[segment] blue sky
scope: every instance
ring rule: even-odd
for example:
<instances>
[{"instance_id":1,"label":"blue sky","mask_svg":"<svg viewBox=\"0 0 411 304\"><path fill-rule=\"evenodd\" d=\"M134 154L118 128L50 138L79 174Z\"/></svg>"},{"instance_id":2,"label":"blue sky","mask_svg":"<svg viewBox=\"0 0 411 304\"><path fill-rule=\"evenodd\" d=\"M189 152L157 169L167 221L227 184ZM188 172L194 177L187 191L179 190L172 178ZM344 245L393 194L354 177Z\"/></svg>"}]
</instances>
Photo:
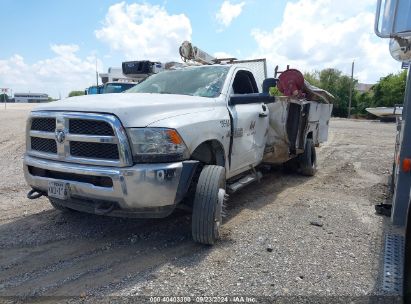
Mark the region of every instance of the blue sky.
<instances>
[{"instance_id":1,"label":"blue sky","mask_svg":"<svg viewBox=\"0 0 411 304\"><path fill-rule=\"evenodd\" d=\"M94 31L100 27L110 6L121 1L94 0L78 1L80 0L60 1L41 0L31 1L2 0L2 17L0 23L10 25L0 27L1 37L7 37L7 45L2 44L1 57L9 57L16 53L21 55L30 63L53 55L49 44L76 44L80 46L79 55L85 56L91 52L97 52L98 56L111 55L115 57L103 60L106 66L119 65L122 59L122 53L111 52L110 47L96 38ZM193 30L192 40L200 46L206 46L208 52L212 53L222 51L235 54L237 49L246 54L251 53L256 44L249 34L250 26L268 30L281 22L281 16L285 6L285 1L255 0L246 3L251 9L244 10L240 20L234 20L229 28L224 31L218 32L219 26L215 19L215 13L223 1L179 1L144 1L138 3L147 3L164 6L170 14L184 14L188 16L191 22ZM125 3L134 3L138 1L125 1Z\"/></svg>"},{"instance_id":2,"label":"blue sky","mask_svg":"<svg viewBox=\"0 0 411 304\"><path fill-rule=\"evenodd\" d=\"M64 97L70 90L83 89L94 82L93 66L97 57L100 72L105 72L109 66L120 66L123 60L151 59L170 60L178 58L178 46L184 39L190 39L193 43L211 54L228 54L242 59L267 57L270 68L278 64L282 66L289 64L304 71L333 67L348 73L352 60L357 62L356 77L363 82L374 82L386 74L399 70L399 64L391 59L388 50L388 42L375 37L371 28L376 0L363 0L359 3L354 0L298 0L292 1L268 0L156 1L70 0L51 1L47 0L26 1L20 0L1 0L0 34L3 39L0 55L0 87L9 87L16 91L40 91L48 93L55 97L61 93Z\"/></svg>"}]
</instances>

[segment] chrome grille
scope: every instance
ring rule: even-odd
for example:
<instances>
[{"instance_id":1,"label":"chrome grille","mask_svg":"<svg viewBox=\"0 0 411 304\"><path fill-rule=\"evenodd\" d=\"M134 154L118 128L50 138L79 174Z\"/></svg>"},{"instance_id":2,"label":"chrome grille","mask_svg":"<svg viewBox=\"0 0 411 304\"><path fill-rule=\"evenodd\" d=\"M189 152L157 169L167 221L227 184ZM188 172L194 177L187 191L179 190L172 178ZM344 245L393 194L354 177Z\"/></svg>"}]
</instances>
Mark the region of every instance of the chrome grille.
<instances>
[{"instance_id":1,"label":"chrome grille","mask_svg":"<svg viewBox=\"0 0 411 304\"><path fill-rule=\"evenodd\" d=\"M54 118L33 118L31 122L31 130L40 131L50 132L54 132L56 128L56 119Z\"/></svg>"},{"instance_id":2,"label":"chrome grille","mask_svg":"<svg viewBox=\"0 0 411 304\"><path fill-rule=\"evenodd\" d=\"M115 144L99 143L81 142L72 141L70 144L70 153L72 156L81 157L91 158L104 159L119 160L119 155L117 145Z\"/></svg>"},{"instance_id":3,"label":"chrome grille","mask_svg":"<svg viewBox=\"0 0 411 304\"><path fill-rule=\"evenodd\" d=\"M69 122L69 133L73 134L94 135L99 135L114 136L114 133L112 127L107 122L101 121L92 120L78 119L70 119Z\"/></svg>"},{"instance_id":4,"label":"chrome grille","mask_svg":"<svg viewBox=\"0 0 411 304\"><path fill-rule=\"evenodd\" d=\"M43 152L47 153L51 153L56 154L57 152L57 144L55 140L53 139L41 138L35 137L31 137L31 148L34 150Z\"/></svg>"},{"instance_id":5,"label":"chrome grille","mask_svg":"<svg viewBox=\"0 0 411 304\"><path fill-rule=\"evenodd\" d=\"M27 125L28 140L27 141L27 150L29 155L45 158L75 163L99 165L112 166L127 166L132 164L131 150L129 146L126 134L120 122L115 116L107 114L76 113L74 112L53 112L32 112Z\"/></svg>"}]
</instances>

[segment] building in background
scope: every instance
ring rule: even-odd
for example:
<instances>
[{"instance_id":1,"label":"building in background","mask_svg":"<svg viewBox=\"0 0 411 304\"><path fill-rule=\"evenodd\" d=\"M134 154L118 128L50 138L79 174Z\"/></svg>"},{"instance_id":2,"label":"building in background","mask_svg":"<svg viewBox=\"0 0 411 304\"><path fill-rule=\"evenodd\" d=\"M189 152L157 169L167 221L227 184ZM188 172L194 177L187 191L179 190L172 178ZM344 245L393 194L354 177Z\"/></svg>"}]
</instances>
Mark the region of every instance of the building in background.
<instances>
[{"instance_id":1,"label":"building in background","mask_svg":"<svg viewBox=\"0 0 411 304\"><path fill-rule=\"evenodd\" d=\"M375 84L358 83L357 82L356 89L361 93L365 93L370 91Z\"/></svg>"},{"instance_id":2,"label":"building in background","mask_svg":"<svg viewBox=\"0 0 411 304\"><path fill-rule=\"evenodd\" d=\"M15 93L14 96L15 102L18 103L36 103L47 102L48 100L48 94L40 93Z\"/></svg>"},{"instance_id":3,"label":"building in background","mask_svg":"<svg viewBox=\"0 0 411 304\"><path fill-rule=\"evenodd\" d=\"M130 79L122 73L122 68L117 68L111 67L108 69L108 73L99 73L99 75L103 84L110 82L126 81L130 81Z\"/></svg>"}]
</instances>

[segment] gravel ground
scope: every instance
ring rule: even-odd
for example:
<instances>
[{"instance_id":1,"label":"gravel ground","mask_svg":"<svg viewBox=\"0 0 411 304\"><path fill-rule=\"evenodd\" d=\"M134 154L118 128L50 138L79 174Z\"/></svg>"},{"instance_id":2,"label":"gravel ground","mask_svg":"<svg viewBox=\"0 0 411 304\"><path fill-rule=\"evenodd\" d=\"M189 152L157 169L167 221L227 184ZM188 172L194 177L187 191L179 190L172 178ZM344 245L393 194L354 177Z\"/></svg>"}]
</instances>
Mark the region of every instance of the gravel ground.
<instances>
[{"instance_id":1,"label":"gravel ground","mask_svg":"<svg viewBox=\"0 0 411 304\"><path fill-rule=\"evenodd\" d=\"M235 295L262 296L366 296L383 294L380 289L383 238L388 220L374 214L374 204L387 200L387 183L393 156L395 125L376 122L335 119L331 121L329 141L317 150L319 170L315 177L309 178L286 173L278 169L267 173L261 183L251 185L230 197L221 241L212 248L191 242L190 217L180 211L166 219L144 220L111 218L78 213L62 213L53 209L45 198L30 202L25 196L28 190L22 174L22 155L24 151L24 126L29 107L14 105L5 110L0 108L0 195L0 296L79 296L87 298L94 295L103 296L166 296L211 295L226 296Z\"/></svg>"}]
</instances>

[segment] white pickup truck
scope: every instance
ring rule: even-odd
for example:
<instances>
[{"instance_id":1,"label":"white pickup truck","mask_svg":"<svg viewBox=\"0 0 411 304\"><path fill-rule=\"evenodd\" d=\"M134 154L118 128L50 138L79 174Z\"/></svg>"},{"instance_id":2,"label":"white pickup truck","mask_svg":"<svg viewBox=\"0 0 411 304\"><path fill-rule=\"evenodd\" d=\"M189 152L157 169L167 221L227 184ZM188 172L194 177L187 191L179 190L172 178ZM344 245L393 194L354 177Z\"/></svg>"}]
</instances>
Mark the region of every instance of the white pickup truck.
<instances>
[{"instance_id":1,"label":"white pickup truck","mask_svg":"<svg viewBox=\"0 0 411 304\"><path fill-rule=\"evenodd\" d=\"M219 237L223 205L227 193L235 191L261 177L258 166L262 164L290 163L304 175L314 175L316 168L315 147L327 139L328 125L332 108L331 104L294 98L276 97L268 95L268 88L275 85L275 78L265 79L262 94L251 70L238 64L218 64L165 71L151 76L125 93L74 97L38 106L30 114L27 124L27 149L24 159L24 169L26 181L31 187L28 197L32 199L42 195L47 196L54 207L60 210L76 210L103 215L133 217L166 217L180 204L188 205L192 211L192 234L195 241L206 244L213 244Z\"/></svg>"}]
</instances>

